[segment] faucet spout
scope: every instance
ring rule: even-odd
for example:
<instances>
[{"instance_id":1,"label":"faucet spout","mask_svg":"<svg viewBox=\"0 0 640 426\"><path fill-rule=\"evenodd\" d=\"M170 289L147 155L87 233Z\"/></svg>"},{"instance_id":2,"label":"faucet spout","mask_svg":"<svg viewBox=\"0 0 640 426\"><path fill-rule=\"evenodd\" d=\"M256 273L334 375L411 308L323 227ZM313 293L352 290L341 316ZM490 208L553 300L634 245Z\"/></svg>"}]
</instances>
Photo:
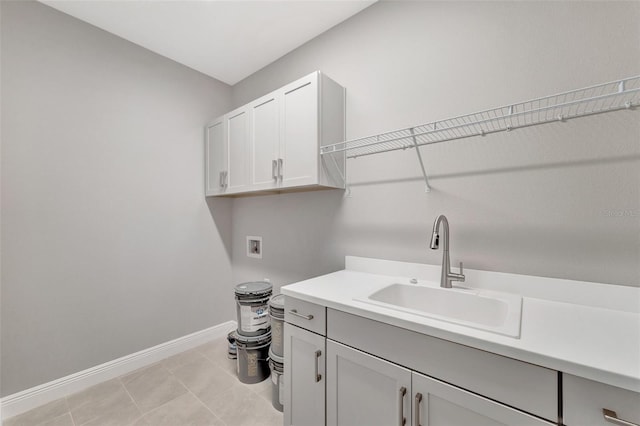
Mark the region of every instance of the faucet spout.
<instances>
[{"instance_id":1,"label":"faucet spout","mask_svg":"<svg viewBox=\"0 0 640 426\"><path fill-rule=\"evenodd\" d=\"M445 215L439 215L434 222L433 231L430 248L435 250L439 248L440 234L440 228L442 228L442 247L443 255L440 286L444 288L452 288L452 281L465 281L465 276L463 273L462 263L460 263L460 273L453 273L450 268L449 243L449 223Z\"/></svg>"}]
</instances>

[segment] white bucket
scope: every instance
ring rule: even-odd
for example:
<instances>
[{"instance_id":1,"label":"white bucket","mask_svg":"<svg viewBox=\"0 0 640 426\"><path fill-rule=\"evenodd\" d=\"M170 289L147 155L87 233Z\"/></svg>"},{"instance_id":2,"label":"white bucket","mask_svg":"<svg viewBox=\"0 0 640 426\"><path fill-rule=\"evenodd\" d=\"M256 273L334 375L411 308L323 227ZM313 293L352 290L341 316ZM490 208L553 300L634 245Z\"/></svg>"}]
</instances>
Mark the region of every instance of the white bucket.
<instances>
[{"instance_id":1,"label":"white bucket","mask_svg":"<svg viewBox=\"0 0 640 426\"><path fill-rule=\"evenodd\" d=\"M284 328L284 295L277 295L272 297L269 303L269 311L271 326L272 337L271 352L278 357L283 357L284 335L283 336Z\"/></svg>"},{"instance_id":2,"label":"white bucket","mask_svg":"<svg viewBox=\"0 0 640 426\"><path fill-rule=\"evenodd\" d=\"M240 284L235 287L235 294L238 326L237 333L243 336L256 336L261 335L270 329L270 320L268 307L268 303L272 293L272 284L268 282L248 282Z\"/></svg>"}]
</instances>

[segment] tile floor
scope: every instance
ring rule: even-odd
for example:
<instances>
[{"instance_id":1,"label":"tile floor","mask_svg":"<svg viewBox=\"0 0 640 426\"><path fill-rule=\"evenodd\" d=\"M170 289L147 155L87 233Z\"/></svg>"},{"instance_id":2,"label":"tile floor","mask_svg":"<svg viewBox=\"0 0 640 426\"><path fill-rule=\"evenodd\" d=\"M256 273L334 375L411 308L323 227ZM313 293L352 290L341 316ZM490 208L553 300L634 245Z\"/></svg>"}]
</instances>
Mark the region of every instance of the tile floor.
<instances>
[{"instance_id":1,"label":"tile floor","mask_svg":"<svg viewBox=\"0 0 640 426\"><path fill-rule=\"evenodd\" d=\"M120 377L99 384L86 390L50 403L4 421L4 426L234 426L283 426L283 415L271 406L271 379L252 385L243 384L236 378L236 361L227 359L227 342L225 337Z\"/></svg>"}]
</instances>

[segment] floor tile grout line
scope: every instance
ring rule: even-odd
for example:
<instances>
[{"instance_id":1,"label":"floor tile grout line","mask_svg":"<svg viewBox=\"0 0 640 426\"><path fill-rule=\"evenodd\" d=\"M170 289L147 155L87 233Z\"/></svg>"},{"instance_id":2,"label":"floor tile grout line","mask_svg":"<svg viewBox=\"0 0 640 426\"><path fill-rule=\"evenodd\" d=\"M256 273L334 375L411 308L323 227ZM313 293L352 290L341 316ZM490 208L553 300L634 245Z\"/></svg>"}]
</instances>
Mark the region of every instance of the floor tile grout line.
<instances>
[{"instance_id":1,"label":"floor tile grout line","mask_svg":"<svg viewBox=\"0 0 640 426\"><path fill-rule=\"evenodd\" d=\"M184 386L191 395L213 415L216 419L220 421L226 426L226 422L219 417L211 408L190 389L190 387L179 378L172 373L176 380ZM213 361L200 352L196 351L201 354L205 360L212 364L214 367L219 369L226 373L226 371L220 367Z\"/></svg>"},{"instance_id":2,"label":"floor tile grout line","mask_svg":"<svg viewBox=\"0 0 640 426\"><path fill-rule=\"evenodd\" d=\"M72 412L71 405L69 402L69 396L75 395L76 394L80 392L77 392L73 394L68 396L65 396L65 400L73 425L74 426L79 426L76 422L76 421ZM79 408L86 404L88 402L86 402L75 408Z\"/></svg>"},{"instance_id":3,"label":"floor tile grout line","mask_svg":"<svg viewBox=\"0 0 640 426\"><path fill-rule=\"evenodd\" d=\"M70 411L67 411L67 412L60 414L51 418L48 418L36 424L35 426L40 426L45 424L46 423L64 416L68 414L71 418L73 423L73 418L71 415ZM75 426L75 422L74 425Z\"/></svg>"},{"instance_id":4,"label":"floor tile grout line","mask_svg":"<svg viewBox=\"0 0 640 426\"><path fill-rule=\"evenodd\" d=\"M122 379L122 375L117 378L118 379L121 385L129 397L140 414L140 417L139 417L130 424L133 424L141 419L145 417L145 415L127 388Z\"/></svg>"},{"instance_id":5,"label":"floor tile grout line","mask_svg":"<svg viewBox=\"0 0 640 426\"><path fill-rule=\"evenodd\" d=\"M76 407L72 409L69 400L69 398L73 396L87 391L91 389L104 384L108 382L116 380L117 379L110 379L103 381L79 391L72 394L64 397L67 407L72 419L74 426L81 426L95 419L95 417L82 423L83 424L78 424L74 418L73 411L76 411L81 408L93 402L90 400L86 401Z\"/></svg>"},{"instance_id":6,"label":"floor tile grout line","mask_svg":"<svg viewBox=\"0 0 640 426\"><path fill-rule=\"evenodd\" d=\"M227 425L225 421L221 418L201 399L183 382L179 378L174 376L203 406L215 417L225 425ZM222 366L216 361L210 358L205 354L196 349L209 363L210 363L216 368L220 370L232 378L237 380L237 377L231 374ZM213 399L217 399L222 397L225 395L221 395ZM239 385L244 385L241 381Z\"/></svg>"},{"instance_id":7,"label":"floor tile grout line","mask_svg":"<svg viewBox=\"0 0 640 426\"><path fill-rule=\"evenodd\" d=\"M223 420L206 404L190 389L187 386L183 384L191 395L196 398L196 400L208 410L216 419L221 421L225 426L226 424L227 423Z\"/></svg>"},{"instance_id":8,"label":"floor tile grout line","mask_svg":"<svg viewBox=\"0 0 640 426\"><path fill-rule=\"evenodd\" d=\"M100 415L95 415L82 423L80 423L76 420L74 416L73 411L77 411L81 408L86 406L89 404L94 404L99 401L97 401L90 399L84 402L73 409L74 410L70 409L69 397L86 391L109 382L116 382L120 386L114 392L110 392L108 396L112 396L122 391L123 390L130 399L136 409L141 412L137 404L120 378L124 376L118 376L118 377L111 379L106 380L84 390L65 397L66 401L72 420L74 426L82 426L94 421L100 417Z\"/></svg>"},{"instance_id":9,"label":"floor tile grout line","mask_svg":"<svg viewBox=\"0 0 640 426\"><path fill-rule=\"evenodd\" d=\"M189 387L178 378L170 368L168 368L164 362L168 359L183 353L181 353L162 359L152 365L157 365L161 368L177 381L186 391L196 398L196 400L202 404L215 418L223 422L218 416L214 413L193 393ZM173 398L147 412L142 411L135 400L129 392L121 376L117 379L119 379L128 394L142 415L136 421L143 418L178 398L184 395L184 393ZM204 359L215 365L215 363L201 352L195 348L192 349L196 349L196 353L200 354ZM177 368L179 368L192 363L184 364L180 363ZM152 367L151 366L145 367L146 368Z\"/></svg>"}]
</instances>

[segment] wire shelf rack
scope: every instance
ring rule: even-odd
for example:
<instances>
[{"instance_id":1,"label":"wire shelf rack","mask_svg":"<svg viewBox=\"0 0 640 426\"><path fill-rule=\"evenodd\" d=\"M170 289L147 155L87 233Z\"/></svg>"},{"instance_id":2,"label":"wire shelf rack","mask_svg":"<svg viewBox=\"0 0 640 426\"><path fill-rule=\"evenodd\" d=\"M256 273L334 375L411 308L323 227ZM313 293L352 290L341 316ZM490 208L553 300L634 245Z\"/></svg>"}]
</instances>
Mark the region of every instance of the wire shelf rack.
<instances>
[{"instance_id":1,"label":"wire shelf rack","mask_svg":"<svg viewBox=\"0 0 640 426\"><path fill-rule=\"evenodd\" d=\"M322 156L344 151L347 158L353 158L387 152L415 148L422 167L428 191L429 187L420 152L417 148L421 146L465 138L480 136L553 122L564 121L575 118L632 108L640 104L640 75L518 103L402 129L323 146L319 149Z\"/></svg>"}]
</instances>

